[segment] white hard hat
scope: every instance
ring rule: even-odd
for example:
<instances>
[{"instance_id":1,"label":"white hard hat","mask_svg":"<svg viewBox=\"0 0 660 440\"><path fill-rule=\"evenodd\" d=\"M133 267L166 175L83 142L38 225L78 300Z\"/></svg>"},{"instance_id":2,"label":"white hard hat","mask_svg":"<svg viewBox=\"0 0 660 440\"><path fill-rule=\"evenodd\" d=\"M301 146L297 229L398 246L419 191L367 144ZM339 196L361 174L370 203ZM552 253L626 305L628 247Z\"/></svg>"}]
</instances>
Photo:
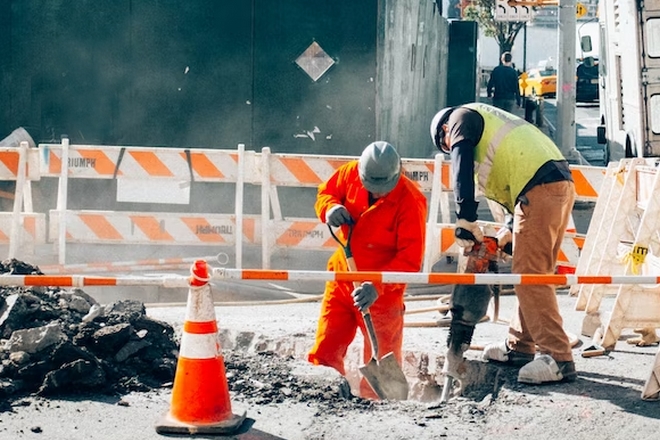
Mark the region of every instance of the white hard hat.
<instances>
[{"instance_id":1,"label":"white hard hat","mask_svg":"<svg viewBox=\"0 0 660 440\"><path fill-rule=\"evenodd\" d=\"M389 143L382 141L377 141L368 145L360 156L358 168L361 181L364 186L369 192L377 194L384 194L388 193L394 189L398 182L401 174L401 160L399 155L395 148Z\"/></svg>"},{"instance_id":2,"label":"white hard hat","mask_svg":"<svg viewBox=\"0 0 660 440\"><path fill-rule=\"evenodd\" d=\"M450 153L449 149L444 143L445 133L442 127L447 121L451 113L454 109L454 107L446 107L438 112L433 118L431 122L430 129L431 138L435 146L440 150L446 153Z\"/></svg>"}]
</instances>

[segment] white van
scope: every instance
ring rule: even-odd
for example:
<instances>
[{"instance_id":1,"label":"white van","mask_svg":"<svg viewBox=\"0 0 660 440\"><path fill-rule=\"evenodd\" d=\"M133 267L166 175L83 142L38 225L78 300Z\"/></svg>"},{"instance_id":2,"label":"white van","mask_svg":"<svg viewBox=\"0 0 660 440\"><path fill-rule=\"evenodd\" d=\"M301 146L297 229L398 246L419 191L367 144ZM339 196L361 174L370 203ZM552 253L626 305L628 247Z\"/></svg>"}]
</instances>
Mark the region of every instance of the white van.
<instances>
[{"instance_id":1,"label":"white van","mask_svg":"<svg viewBox=\"0 0 660 440\"><path fill-rule=\"evenodd\" d=\"M660 157L660 0L646 0L642 3L635 0L600 0L599 5L600 42L601 46L599 63L600 75L600 125L597 132L598 142L605 145L605 162L615 161L623 157ZM589 43L589 38L585 38L583 43Z\"/></svg>"}]
</instances>

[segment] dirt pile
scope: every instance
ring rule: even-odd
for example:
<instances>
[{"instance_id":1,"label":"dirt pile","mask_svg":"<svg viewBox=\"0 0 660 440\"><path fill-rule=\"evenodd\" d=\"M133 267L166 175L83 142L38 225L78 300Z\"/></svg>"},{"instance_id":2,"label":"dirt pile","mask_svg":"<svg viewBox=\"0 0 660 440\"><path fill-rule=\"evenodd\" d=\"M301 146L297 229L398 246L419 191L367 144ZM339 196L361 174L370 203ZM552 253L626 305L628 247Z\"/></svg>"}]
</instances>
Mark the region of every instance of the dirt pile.
<instances>
[{"instance_id":1,"label":"dirt pile","mask_svg":"<svg viewBox=\"0 0 660 440\"><path fill-rule=\"evenodd\" d=\"M0 397L33 393L41 395L63 395L89 391L105 393L149 390L172 381L176 365L178 346L173 328L169 324L147 318L144 303L127 299L102 306L80 289L67 290L55 287L2 287L0 291ZM39 268L16 260L8 260L0 263L0 273L16 275L41 274Z\"/></svg>"},{"instance_id":2,"label":"dirt pile","mask_svg":"<svg viewBox=\"0 0 660 440\"><path fill-rule=\"evenodd\" d=\"M328 367L315 366L290 356L284 357L268 351L254 353L242 351L231 350L223 352L229 388L243 401L256 405L269 405L283 403L313 403L326 410L357 409L369 409L382 403L353 396L347 380L334 370Z\"/></svg>"}]
</instances>

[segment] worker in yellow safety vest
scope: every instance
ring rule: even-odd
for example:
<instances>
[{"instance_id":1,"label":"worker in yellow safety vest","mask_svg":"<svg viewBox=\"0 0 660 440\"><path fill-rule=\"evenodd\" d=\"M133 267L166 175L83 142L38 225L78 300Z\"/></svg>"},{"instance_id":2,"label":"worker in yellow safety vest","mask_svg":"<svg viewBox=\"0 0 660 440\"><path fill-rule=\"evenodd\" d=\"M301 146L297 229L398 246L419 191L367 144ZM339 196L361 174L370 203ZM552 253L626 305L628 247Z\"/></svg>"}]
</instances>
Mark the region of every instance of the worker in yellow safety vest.
<instances>
[{"instance_id":1,"label":"worker in yellow safety vest","mask_svg":"<svg viewBox=\"0 0 660 440\"><path fill-rule=\"evenodd\" d=\"M453 186L456 205L456 243L468 251L475 243L483 241L483 234L477 223L477 192L502 205L507 211L507 226L498 233L498 245L503 248L508 242L513 244L512 273L547 274L553 273L564 234L570 218L575 198L575 190L568 163L554 143L534 125L514 115L487 104L473 103L441 109L432 120L430 130L432 139L436 147L451 156ZM519 304L510 324L508 337L505 341L486 346L483 355L485 360L520 367L518 382L534 384L573 381L577 378L570 342L564 330L554 288L550 285L516 285L515 290ZM464 298L453 298L453 306L473 307L468 296ZM453 369L449 366L449 376Z\"/></svg>"}]
</instances>

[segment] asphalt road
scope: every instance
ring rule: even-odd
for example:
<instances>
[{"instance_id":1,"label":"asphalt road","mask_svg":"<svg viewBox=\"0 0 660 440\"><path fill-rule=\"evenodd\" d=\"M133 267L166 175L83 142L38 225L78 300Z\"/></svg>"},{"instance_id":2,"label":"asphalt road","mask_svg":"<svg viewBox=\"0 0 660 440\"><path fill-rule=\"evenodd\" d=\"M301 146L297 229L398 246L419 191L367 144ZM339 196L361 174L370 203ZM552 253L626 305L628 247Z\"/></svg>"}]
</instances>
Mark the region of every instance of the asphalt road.
<instances>
[{"instance_id":1,"label":"asphalt road","mask_svg":"<svg viewBox=\"0 0 660 440\"><path fill-rule=\"evenodd\" d=\"M329 411L317 402L300 402L288 398L276 404L263 404L239 394L231 396L233 412L246 411L251 424L245 434L223 437L229 439L345 440L382 439L390 440L415 439L490 439L494 440L571 438L577 440L600 438L627 440L656 438L660 425L659 402L641 400L640 394L651 371L657 347L635 347L620 339L615 350L606 356L583 358L579 354L591 341L581 335L573 350L579 377L576 383L547 386L522 386L509 379L512 373L502 369L493 380L493 392L481 399L457 398L444 405L437 405L436 393L404 404L386 403L361 410L339 408ZM156 440L169 438L156 433L155 426L170 407L171 389L164 389L156 392L136 393L121 397L87 396L59 399L28 398L12 403L12 411L0 412L0 440ZM242 347L251 339L250 350L258 346L282 355L282 363L287 358L303 359L312 342L318 313L318 303L257 305L215 308L221 331L227 330L229 340L222 343L228 349L232 340ZM415 366L419 358L424 371L409 377L415 388L441 380L436 357L444 352L448 328L407 326L404 332L405 358ZM479 323L472 342L476 346L503 339L507 333L507 323L515 307L515 296L506 295L501 298L499 321ZM567 332L579 335L584 312L574 311L575 298L569 297L564 288L557 298ZM150 317L171 323L179 332L185 317L185 308L148 308ZM347 357L352 372L359 363L361 337L358 336ZM481 352L476 348L465 353L473 368L490 368L481 359ZM406 315L405 322L410 323L432 319L432 313ZM410 302L408 310L430 307L434 301ZM615 299L608 297L602 303L601 310L611 310ZM632 335L632 330L626 329L624 339Z\"/></svg>"}]
</instances>

